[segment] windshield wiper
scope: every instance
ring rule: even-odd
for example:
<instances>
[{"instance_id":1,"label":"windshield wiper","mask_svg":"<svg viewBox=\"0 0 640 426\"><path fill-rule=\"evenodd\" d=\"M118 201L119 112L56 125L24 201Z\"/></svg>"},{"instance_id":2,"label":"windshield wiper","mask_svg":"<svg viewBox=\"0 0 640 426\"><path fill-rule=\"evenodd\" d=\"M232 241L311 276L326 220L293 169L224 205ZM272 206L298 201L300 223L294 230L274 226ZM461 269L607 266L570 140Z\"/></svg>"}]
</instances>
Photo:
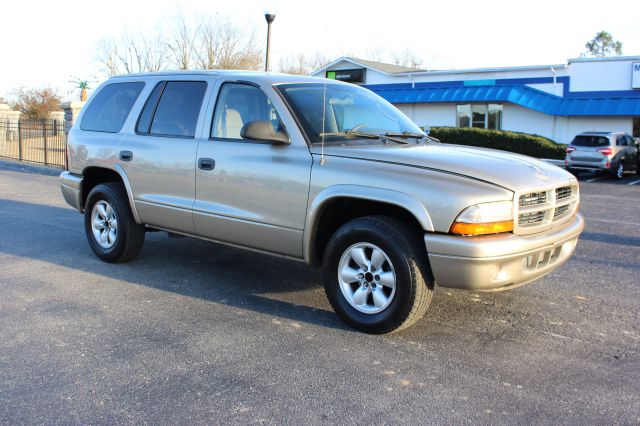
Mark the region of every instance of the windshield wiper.
<instances>
[{"instance_id":1,"label":"windshield wiper","mask_svg":"<svg viewBox=\"0 0 640 426\"><path fill-rule=\"evenodd\" d=\"M393 134L380 134L364 132L359 131L355 130L349 130L342 132L327 132L318 134L321 137L344 136L358 137L374 139L386 140L390 140L402 144L408 144L408 142L404 140L400 139L396 139Z\"/></svg>"},{"instance_id":2,"label":"windshield wiper","mask_svg":"<svg viewBox=\"0 0 640 426\"><path fill-rule=\"evenodd\" d=\"M388 132L383 135L387 136L396 137L413 138L417 138L422 139L428 136L418 133L406 131L402 132L403 133Z\"/></svg>"}]
</instances>

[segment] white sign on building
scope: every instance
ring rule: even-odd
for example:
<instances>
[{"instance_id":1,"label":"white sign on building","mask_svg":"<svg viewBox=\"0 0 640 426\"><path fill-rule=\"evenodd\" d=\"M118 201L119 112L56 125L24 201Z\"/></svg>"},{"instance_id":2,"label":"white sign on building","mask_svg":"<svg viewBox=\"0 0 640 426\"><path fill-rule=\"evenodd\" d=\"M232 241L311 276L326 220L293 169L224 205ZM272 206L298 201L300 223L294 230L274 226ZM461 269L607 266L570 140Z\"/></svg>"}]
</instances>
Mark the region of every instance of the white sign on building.
<instances>
[{"instance_id":1,"label":"white sign on building","mask_svg":"<svg viewBox=\"0 0 640 426\"><path fill-rule=\"evenodd\" d=\"M632 88L635 89L640 89L640 62L634 62L636 63L632 63Z\"/></svg>"}]
</instances>

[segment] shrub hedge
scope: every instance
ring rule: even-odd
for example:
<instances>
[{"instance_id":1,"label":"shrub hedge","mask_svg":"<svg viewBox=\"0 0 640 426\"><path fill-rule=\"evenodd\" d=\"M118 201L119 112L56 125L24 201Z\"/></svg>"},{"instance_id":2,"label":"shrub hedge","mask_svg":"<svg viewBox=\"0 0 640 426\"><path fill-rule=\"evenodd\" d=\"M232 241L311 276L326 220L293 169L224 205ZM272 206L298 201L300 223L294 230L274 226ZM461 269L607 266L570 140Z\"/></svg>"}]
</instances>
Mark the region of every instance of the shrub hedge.
<instances>
[{"instance_id":1,"label":"shrub hedge","mask_svg":"<svg viewBox=\"0 0 640 426\"><path fill-rule=\"evenodd\" d=\"M430 127L430 135L438 139L443 143L464 145L481 147L502 150L526 155L538 158L557 159L564 159L565 155L566 145L562 144L558 144L552 140L542 136L510 131L494 130L475 128L437 127Z\"/></svg>"}]
</instances>

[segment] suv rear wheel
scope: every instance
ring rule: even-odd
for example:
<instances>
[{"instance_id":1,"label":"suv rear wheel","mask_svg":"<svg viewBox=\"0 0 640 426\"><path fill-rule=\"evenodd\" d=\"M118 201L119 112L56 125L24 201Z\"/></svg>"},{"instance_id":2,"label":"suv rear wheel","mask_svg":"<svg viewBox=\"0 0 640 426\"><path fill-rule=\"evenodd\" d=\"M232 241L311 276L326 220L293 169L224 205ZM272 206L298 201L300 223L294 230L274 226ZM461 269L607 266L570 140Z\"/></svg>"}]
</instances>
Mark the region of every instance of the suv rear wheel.
<instances>
[{"instance_id":1,"label":"suv rear wheel","mask_svg":"<svg viewBox=\"0 0 640 426\"><path fill-rule=\"evenodd\" d=\"M92 189L87 198L84 217L85 231L91 249L101 260L112 263L129 261L138 254L144 243L145 231L144 225L137 224L134 220L128 202L128 198L122 185L115 183L106 183L98 185Z\"/></svg>"},{"instance_id":2,"label":"suv rear wheel","mask_svg":"<svg viewBox=\"0 0 640 426\"><path fill-rule=\"evenodd\" d=\"M617 180L619 180L623 178L624 174L624 159L621 159L612 171L612 177Z\"/></svg>"},{"instance_id":3,"label":"suv rear wheel","mask_svg":"<svg viewBox=\"0 0 640 426\"><path fill-rule=\"evenodd\" d=\"M323 270L326 294L334 310L349 325L364 332L380 334L398 331L410 326L420 319L426 311L432 299L434 284L426 259L426 252L410 229L402 223L392 218L381 216L370 216L352 220L341 227L331 238L324 253Z\"/></svg>"}]
</instances>

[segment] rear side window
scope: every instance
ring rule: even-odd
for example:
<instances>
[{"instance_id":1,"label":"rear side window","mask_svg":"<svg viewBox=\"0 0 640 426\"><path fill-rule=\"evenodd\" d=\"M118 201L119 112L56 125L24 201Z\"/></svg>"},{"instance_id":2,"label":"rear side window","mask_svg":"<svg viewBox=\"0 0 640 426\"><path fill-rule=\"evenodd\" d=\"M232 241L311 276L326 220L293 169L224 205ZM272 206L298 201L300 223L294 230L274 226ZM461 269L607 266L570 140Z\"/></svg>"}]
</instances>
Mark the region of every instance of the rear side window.
<instances>
[{"instance_id":1,"label":"rear side window","mask_svg":"<svg viewBox=\"0 0 640 426\"><path fill-rule=\"evenodd\" d=\"M585 136L581 135L575 137L571 144L575 146L590 147L598 147L609 146L609 138L602 136Z\"/></svg>"},{"instance_id":2,"label":"rear side window","mask_svg":"<svg viewBox=\"0 0 640 426\"><path fill-rule=\"evenodd\" d=\"M169 81L159 83L151 93L140 116L136 129L138 133L161 136L191 138L195 136L196 127L203 100L207 87L207 83L202 81Z\"/></svg>"},{"instance_id":3,"label":"rear side window","mask_svg":"<svg viewBox=\"0 0 640 426\"><path fill-rule=\"evenodd\" d=\"M124 124L128 116L133 105L137 99L144 86L144 82L128 82L126 83L114 83L104 86L88 106L83 116L80 126L81 130L115 133L119 132Z\"/></svg>"}]
</instances>

